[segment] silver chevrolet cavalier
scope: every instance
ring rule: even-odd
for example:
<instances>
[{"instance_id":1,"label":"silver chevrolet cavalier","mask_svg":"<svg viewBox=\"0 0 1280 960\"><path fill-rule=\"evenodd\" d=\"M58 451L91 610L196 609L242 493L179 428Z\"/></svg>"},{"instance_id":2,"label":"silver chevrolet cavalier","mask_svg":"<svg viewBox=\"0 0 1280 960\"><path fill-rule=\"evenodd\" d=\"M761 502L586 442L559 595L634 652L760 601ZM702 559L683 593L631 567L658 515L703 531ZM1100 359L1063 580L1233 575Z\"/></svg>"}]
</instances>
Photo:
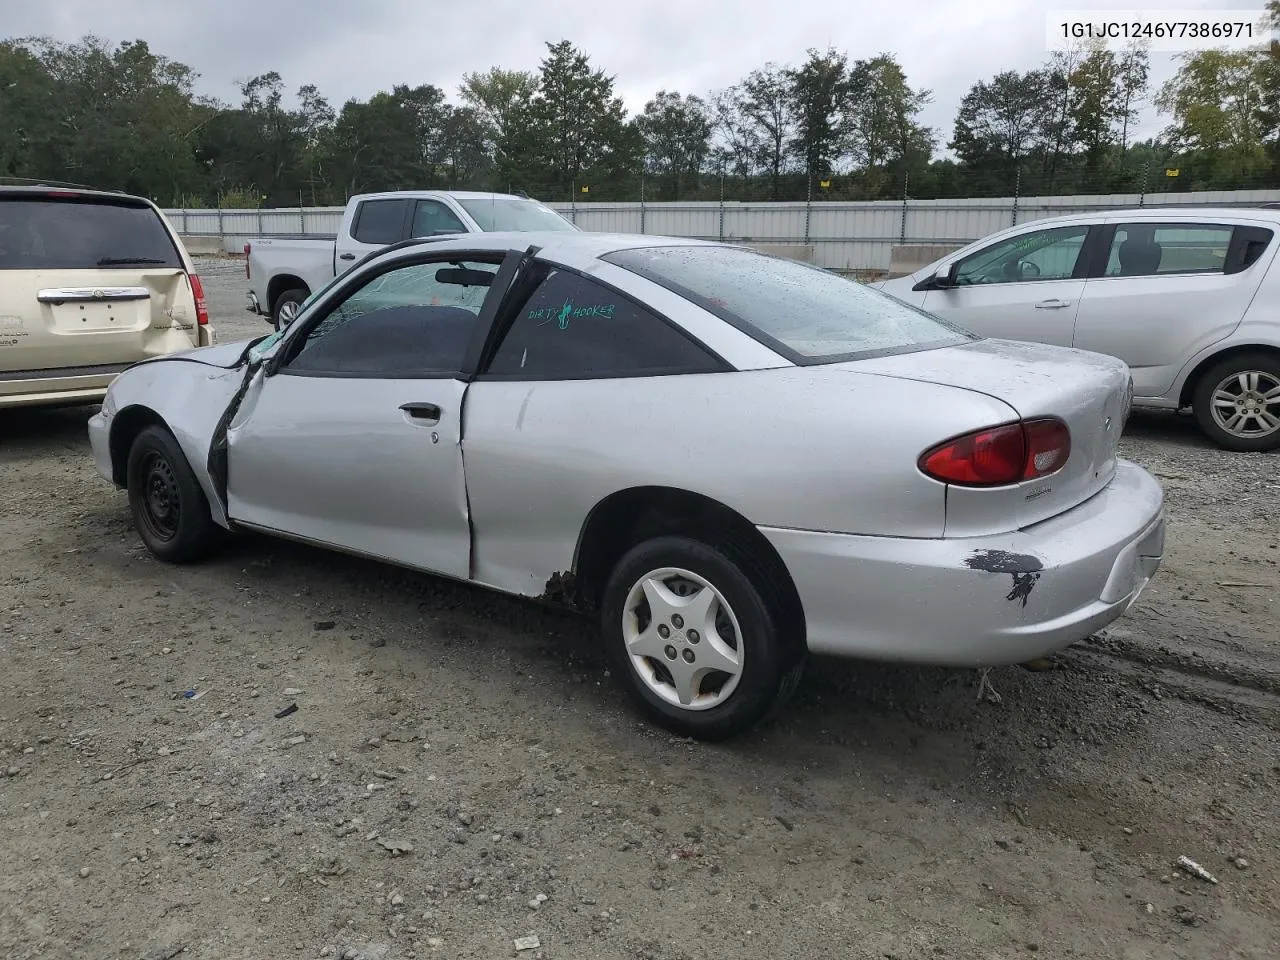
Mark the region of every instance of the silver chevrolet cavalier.
<instances>
[{"instance_id":1,"label":"silver chevrolet cavalier","mask_svg":"<svg viewBox=\"0 0 1280 960\"><path fill-rule=\"evenodd\" d=\"M157 559L182 564L206 556L230 530L258 531L366 556L517 595L569 605L598 618L606 649L628 691L651 718L684 735L720 740L746 730L787 699L808 653L934 665L985 667L1026 661L1061 649L1122 616L1153 576L1164 553L1163 493L1152 475L1116 455L1133 393L1129 371L1120 360L1066 348L984 339L850 279L732 245L647 236L488 233L401 243L377 252L315 294L289 327L267 338L199 349L134 365L115 380L89 430L97 470L127 494L138 533Z\"/></svg>"}]
</instances>

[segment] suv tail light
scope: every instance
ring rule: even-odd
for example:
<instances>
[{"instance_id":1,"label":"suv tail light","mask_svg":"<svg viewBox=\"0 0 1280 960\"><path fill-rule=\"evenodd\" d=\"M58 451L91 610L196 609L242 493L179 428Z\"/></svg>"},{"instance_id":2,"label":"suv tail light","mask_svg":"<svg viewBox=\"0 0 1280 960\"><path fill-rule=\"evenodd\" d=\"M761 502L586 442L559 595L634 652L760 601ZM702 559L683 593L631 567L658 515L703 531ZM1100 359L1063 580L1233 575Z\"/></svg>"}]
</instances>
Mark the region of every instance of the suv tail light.
<instances>
[{"instance_id":1,"label":"suv tail light","mask_svg":"<svg viewBox=\"0 0 1280 960\"><path fill-rule=\"evenodd\" d=\"M971 487L989 487L1015 484L1043 477L1060 470L1067 462L1071 449L1070 431L1062 419L1042 418L993 427L956 437L926 451L918 461L919 467L927 476L945 483Z\"/></svg>"},{"instance_id":2,"label":"suv tail light","mask_svg":"<svg viewBox=\"0 0 1280 960\"><path fill-rule=\"evenodd\" d=\"M246 242L243 247L243 253L245 257L245 266L246 278L247 280L251 279L250 272L250 265L249 258L251 251L251 243Z\"/></svg>"},{"instance_id":3,"label":"suv tail light","mask_svg":"<svg viewBox=\"0 0 1280 960\"><path fill-rule=\"evenodd\" d=\"M203 326L209 324L209 317L207 303L200 278L194 273L188 274L196 310L197 326Z\"/></svg>"}]
</instances>

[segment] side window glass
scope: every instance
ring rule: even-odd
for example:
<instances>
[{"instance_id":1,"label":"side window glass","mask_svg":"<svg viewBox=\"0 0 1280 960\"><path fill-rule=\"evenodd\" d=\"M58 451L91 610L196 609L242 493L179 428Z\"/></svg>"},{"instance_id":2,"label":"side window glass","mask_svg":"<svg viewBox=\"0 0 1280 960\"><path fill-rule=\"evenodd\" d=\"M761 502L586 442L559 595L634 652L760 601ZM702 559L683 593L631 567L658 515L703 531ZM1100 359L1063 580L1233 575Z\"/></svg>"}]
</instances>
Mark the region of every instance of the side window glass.
<instances>
[{"instance_id":1,"label":"side window glass","mask_svg":"<svg viewBox=\"0 0 1280 960\"><path fill-rule=\"evenodd\" d=\"M959 263L956 285L1000 284L1018 282L1069 279L1074 273L1089 227L1082 225L1036 231L1009 238L971 255Z\"/></svg>"},{"instance_id":2,"label":"side window glass","mask_svg":"<svg viewBox=\"0 0 1280 960\"><path fill-rule=\"evenodd\" d=\"M411 234L414 238L427 237L439 234L466 233L467 229L459 218L443 204L430 200L417 201Z\"/></svg>"},{"instance_id":3,"label":"side window glass","mask_svg":"<svg viewBox=\"0 0 1280 960\"><path fill-rule=\"evenodd\" d=\"M397 268L378 275L340 302L306 335L302 347L283 368L284 372L382 377L436 376L460 369L498 266L490 263L457 261L417 264Z\"/></svg>"},{"instance_id":4,"label":"side window glass","mask_svg":"<svg viewBox=\"0 0 1280 960\"><path fill-rule=\"evenodd\" d=\"M1211 272L1224 272L1234 230L1232 226L1212 224L1169 224L1140 223L1118 225L1113 238L1104 277L1124 277Z\"/></svg>"},{"instance_id":5,"label":"side window glass","mask_svg":"<svg viewBox=\"0 0 1280 960\"><path fill-rule=\"evenodd\" d=\"M385 245L397 242L402 239L404 220L407 210L408 201L391 199L364 201L359 208L353 228L353 238L362 243Z\"/></svg>"},{"instance_id":6,"label":"side window glass","mask_svg":"<svg viewBox=\"0 0 1280 960\"><path fill-rule=\"evenodd\" d=\"M635 302L582 276L552 269L519 309L497 350L487 372L491 374L534 380L595 378L715 372L721 369L718 361L688 337Z\"/></svg>"}]
</instances>

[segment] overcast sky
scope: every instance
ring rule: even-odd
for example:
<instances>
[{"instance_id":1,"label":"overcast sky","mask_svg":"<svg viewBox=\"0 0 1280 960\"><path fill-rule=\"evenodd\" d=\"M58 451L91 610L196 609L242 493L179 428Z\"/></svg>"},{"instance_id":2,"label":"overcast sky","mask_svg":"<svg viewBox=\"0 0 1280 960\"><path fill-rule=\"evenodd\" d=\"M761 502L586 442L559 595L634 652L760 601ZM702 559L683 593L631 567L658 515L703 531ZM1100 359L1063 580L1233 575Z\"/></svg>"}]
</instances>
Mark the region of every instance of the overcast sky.
<instances>
[{"instance_id":1,"label":"overcast sky","mask_svg":"<svg viewBox=\"0 0 1280 960\"><path fill-rule=\"evenodd\" d=\"M109 0L0 0L0 30L7 36L45 35L68 42L90 32L111 41L145 38L156 51L190 65L200 74L199 91L236 103L236 82L274 68L290 90L314 82L338 109L349 97L363 98L397 83L434 83L454 98L461 75L495 65L513 69L536 69L548 41L571 40L616 78L616 89L634 113L660 88L700 94L731 84L764 62L798 63L809 47L841 49L854 59L891 51L899 58L912 85L934 91L923 118L947 143L959 100L974 82L1004 69L1030 69L1046 59L1045 21L1048 10L1141 8L1218 10L1263 8L1265 0L1175 0L1108 3L1093 0L920 0L819 2L815 0L313 0ZM1176 66L1170 54L1152 54L1152 83L1169 78ZM1156 134L1164 122L1148 109L1138 136Z\"/></svg>"}]
</instances>

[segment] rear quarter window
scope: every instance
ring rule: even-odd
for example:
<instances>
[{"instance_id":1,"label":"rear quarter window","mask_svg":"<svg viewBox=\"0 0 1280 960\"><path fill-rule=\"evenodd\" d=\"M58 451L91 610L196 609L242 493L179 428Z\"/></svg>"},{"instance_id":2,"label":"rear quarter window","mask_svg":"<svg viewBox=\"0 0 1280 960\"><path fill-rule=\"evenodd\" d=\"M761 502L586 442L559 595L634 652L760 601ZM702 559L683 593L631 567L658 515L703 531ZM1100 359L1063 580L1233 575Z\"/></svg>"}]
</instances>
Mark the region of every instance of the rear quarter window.
<instances>
[{"instance_id":1,"label":"rear quarter window","mask_svg":"<svg viewBox=\"0 0 1280 960\"><path fill-rule=\"evenodd\" d=\"M797 364L825 363L921 350L967 342L977 338L954 325L860 283L816 267L739 248L710 245L632 248L608 253L600 258L652 281L716 315Z\"/></svg>"},{"instance_id":2,"label":"rear quarter window","mask_svg":"<svg viewBox=\"0 0 1280 960\"><path fill-rule=\"evenodd\" d=\"M15 197L0 196L0 269L15 270L57 269L136 269L140 267L184 268L182 261L170 233L157 212L149 206L101 200Z\"/></svg>"}]
</instances>

